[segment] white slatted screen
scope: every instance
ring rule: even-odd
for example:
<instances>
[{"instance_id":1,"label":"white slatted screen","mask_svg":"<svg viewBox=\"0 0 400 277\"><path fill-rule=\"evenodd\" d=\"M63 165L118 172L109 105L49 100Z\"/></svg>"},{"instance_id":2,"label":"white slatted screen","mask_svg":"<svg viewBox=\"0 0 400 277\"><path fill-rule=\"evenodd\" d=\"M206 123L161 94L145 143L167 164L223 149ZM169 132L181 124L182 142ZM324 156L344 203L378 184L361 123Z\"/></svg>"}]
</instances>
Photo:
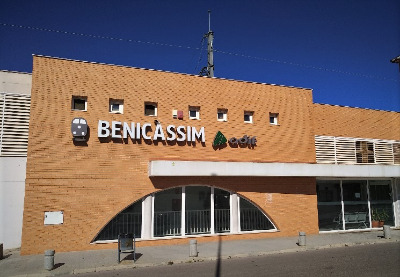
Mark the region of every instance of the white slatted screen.
<instances>
[{"instance_id":1,"label":"white slatted screen","mask_svg":"<svg viewBox=\"0 0 400 277\"><path fill-rule=\"evenodd\" d=\"M0 93L0 156L27 156L28 137L29 129L30 107L31 98L30 95L5 93Z\"/></svg>"},{"instance_id":2,"label":"white slatted screen","mask_svg":"<svg viewBox=\"0 0 400 277\"><path fill-rule=\"evenodd\" d=\"M400 164L400 141L372 139L343 137L325 136L315 136L316 159L317 163L346 164L362 164L366 163L373 164Z\"/></svg>"}]
</instances>

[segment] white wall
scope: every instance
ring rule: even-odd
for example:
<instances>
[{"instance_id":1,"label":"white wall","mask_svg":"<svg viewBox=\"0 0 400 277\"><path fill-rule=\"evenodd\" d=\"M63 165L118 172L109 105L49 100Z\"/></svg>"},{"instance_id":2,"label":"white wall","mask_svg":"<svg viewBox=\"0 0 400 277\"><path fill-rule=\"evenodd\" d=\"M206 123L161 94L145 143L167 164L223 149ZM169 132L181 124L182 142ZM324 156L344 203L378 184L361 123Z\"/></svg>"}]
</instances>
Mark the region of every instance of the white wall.
<instances>
[{"instance_id":1,"label":"white wall","mask_svg":"<svg viewBox=\"0 0 400 277\"><path fill-rule=\"evenodd\" d=\"M0 92L16 93L21 94L26 94L31 95L31 89L32 77L30 73L25 73L5 71L0 71Z\"/></svg>"},{"instance_id":2,"label":"white wall","mask_svg":"<svg viewBox=\"0 0 400 277\"><path fill-rule=\"evenodd\" d=\"M26 165L27 157L0 157L0 241L5 249L17 248L21 246L22 224L24 203L25 187Z\"/></svg>"}]
</instances>

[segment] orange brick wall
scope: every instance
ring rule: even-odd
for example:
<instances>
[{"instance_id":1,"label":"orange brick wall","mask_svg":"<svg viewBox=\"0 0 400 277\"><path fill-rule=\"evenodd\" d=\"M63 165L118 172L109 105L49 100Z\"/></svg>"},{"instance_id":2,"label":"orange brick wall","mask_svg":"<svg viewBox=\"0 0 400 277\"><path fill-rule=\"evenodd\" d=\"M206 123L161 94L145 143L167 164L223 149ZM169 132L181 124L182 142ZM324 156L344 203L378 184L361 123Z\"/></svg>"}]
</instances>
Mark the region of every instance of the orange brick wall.
<instances>
[{"instance_id":1,"label":"orange brick wall","mask_svg":"<svg viewBox=\"0 0 400 277\"><path fill-rule=\"evenodd\" d=\"M314 130L316 135L321 135L364 138L396 140L400 140L400 113L396 112L382 111L347 107L318 104L314 104L313 114Z\"/></svg>"},{"instance_id":2,"label":"orange brick wall","mask_svg":"<svg viewBox=\"0 0 400 277\"><path fill-rule=\"evenodd\" d=\"M89 244L96 235L112 217L136 200L160 189L190 184L212 185L236 192L257 204L267 213L280 231L275 233L229 235L224 239L251 238L295 235L301 230L310 233L318 233L318 223L315 186L315 178L224 178L220 177L200 178L161 178L149 179L148 174L148 161L160 159L222 161L275 162L296 162L315 163L314 132L311 119L313 106L311 90L210 78L172 73L35 56L33 62L31 116L30 122L23 230L21 254L41 253L46 249L53 248L60 251L107 248L116 248L115 244ZM97 123L99 119L110 121L153 123L154 119L159 120L165 129L167 125L205 127L206 141L204 145L200 143L179 145L153 141L113 140L102 142L97 138ZM228 137L257 136L257 146L253 148L230 148L214 149L211 143L218 130ZM90 128L90 136L87 145L74 145L70 131L71 120L75 117L85 117ZM64 225L43 226L44 211L64 211ZM88 112L70 110L72 95L88 97ZM124 99L124 114L112 114L108 112L109 98ZM158 102L158 117L144 116L144 101ZM188 105L200 106L200 120L188 120ZM186 239L143 241L138 246L171 243L184 243ZM228 122L216 121L218 107L228 109ZM244 110L254 111L254 124L243 123ZM279 126L269 125L269 112L279 113ZM172 119L172 109L184 110L184 120ZM272 194L272 202L267 204L266 193ZM216 237L203 237L198 240L214 240Z\"/></svg>"}]
</instances>

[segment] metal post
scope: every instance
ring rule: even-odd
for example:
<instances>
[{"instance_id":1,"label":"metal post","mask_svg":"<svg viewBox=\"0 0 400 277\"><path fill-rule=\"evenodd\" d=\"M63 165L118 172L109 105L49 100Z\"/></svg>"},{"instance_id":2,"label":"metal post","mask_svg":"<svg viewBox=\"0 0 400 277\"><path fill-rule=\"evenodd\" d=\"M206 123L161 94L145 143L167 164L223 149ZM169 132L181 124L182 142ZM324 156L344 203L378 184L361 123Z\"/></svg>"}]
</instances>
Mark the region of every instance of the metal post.
<instances>
[{"instance_id":1,"label":"metal post","mask_svg":"<svg viewBox=\"0 0 400 277\"><path fill-rule=\"evenodd\" d=\"M3 243L0 243L0 260L3 259Z\"/></svg>"},{"instance_id":2,"label":"metal post","mask_svg":"<svg viewBox=\"0 0 400 277\"><path fill-rule=\"evenodd\" d=\"M136 236L134 232L133 236L134 234L133 243L133 248L134 262L136 262Z\"/></svg>"},{"instance_id":3,"label":"metal post","mask_svg":"<svg viewBox=\"0 0 400 277\"><path fill-rule=\"evenodd\" d=\"M390 227L389 225L385 225L383 226L383 230L384 238L386 239L390 239L391 237Z\"/></svg>"},{"instance_id":4,"label":"metal post","mask_svg":"<svg viewBox=\"0 0 400 277\"><path fill-rule=\"evenodd\" d=\"M47 250L45 251L44 262L44 267L45 269L50 271L51 270L54 268L54 260L55 250Z\"/></svg>"},{"instance_id":5,"label":"metal post","mask_svg":"<svg viewBox=\"0 0 400 277\"><path fill-rule=\"evenodd\" d=\"M306 246L306 233L304 232L299 232L299 236L298 243L299 246Z\"/></svg>"},{"instance_id":6,"label":"metal post","mask_svg":"<svg viewBox=\"0 0 400 277\"><path fill-rule=\"evenodd\" d=\"M209 31L207 35L208 39L208 63L207 67L208 73L208 77L214 77L214 70L213 53L213 32L211 31Z\"/></svg>"},{"instance_id":7,"label":"metal post","mask_svg":"<svg viewBox=\"0 0 400 277\"><path fill-rule=\"evenodd\" d=\"M194 240L190 240L190 248L189 257L196 257L198 256L197 245L197 240L193 239Z\"/></svg>"}]
</instances>

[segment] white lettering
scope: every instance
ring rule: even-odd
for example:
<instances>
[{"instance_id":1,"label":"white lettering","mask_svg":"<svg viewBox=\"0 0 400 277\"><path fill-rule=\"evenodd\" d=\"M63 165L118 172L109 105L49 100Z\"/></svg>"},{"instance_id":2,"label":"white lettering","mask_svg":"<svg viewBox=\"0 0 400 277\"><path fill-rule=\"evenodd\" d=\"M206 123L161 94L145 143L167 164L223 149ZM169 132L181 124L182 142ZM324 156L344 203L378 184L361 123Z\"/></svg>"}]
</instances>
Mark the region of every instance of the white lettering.
<instances>
[{"instance_id":1,"label":"white lettering","mask_svg":"<svg viewBox=\"0 0 400 277\"><path fill-rule=\"evenodd\" d=\"M124 122L123 127L123 138L127 138L129 133L129 135L133 140L135 137L135 125L132 121L131 126L130 128L128 124L129 123Z\"/></svg>"},{"instance_id":2,"label":"white lettering","mask_svg":"<svg viewBox=\"0 0 400 277\"><path fill-rule=\"evenodd\" d=\"M121 131L120 127L117 127L117 125L121 125L121 122L116 121L112 121L112 125L111 129L112 129L111 137L114 138L121 138L121 135L119 134L116 133Z\"/></svg>"},{"instance_id":3,"label":"white lettering","mask_svg":"<svg viewBox=\"0 0 400 277\"><path fill-rule=\"evenodd\" d=\"M141 136L141 130L140 123L137 123L136 126L136 139L139 140L140 140Z\"/></svg>"},{"instance_id":4,"label":"white lettering","mask_svg":"<svg viewBox=\"0 0 400 277\"><path fill-rule=\"evenodd\" d=\"M191 141L192 140L191 137L191 127L189 126L187 126L187 132L186 130L187 137L187 141Z\"/></svg>"},{"instance_id":5,"label":"white lettering","mask_svg":"<svg viewBox=\"0 0 400 277\"><path fill-rule=\"evenodd\" d=\"M196 139L196 138L200 140L200 138L202 142L205 142L205 134L204 127L201 127L198 133L195 127L192 127L192 139L193 143Z\"/></svg>"},{"instance_id":6,"label":"white lettering","mask_svg":"<svg viewBox=\"0 0 400 277\"><path fill-rule=\"evenodd\" d=\"M177 129L178 136L177 141L185 141L186 137L185 132L184 134L185 127L183 126L178 126Z\"/></svg>"},{"instance_id":7,"label":"white lettering","mask_svg":"<svg viewBox=\"0 0 400 277\"><path fill-rule=\"evenodd\" d=\"M110 126L108 121L99 120L98 123L98 137L108 137L110 134L109 128ZM102 132L104 131L105 133Z\"/></svg>"},{"instance_id":8,"label":"white lettering","mask_svg":"<svg viewBox=\"0 0 400 277\"><path fill-rule=\"evenodd\" d=\"M163 129L161 124L156 124L153 136L150 134L152 125L148 123L143 124L131 122L131 123L116 121L111 121L111 127L109 121L99 120L98 123L98 138L104 138L108 137L117 138L128 138L140 140L142 138L146 140L159 140L166 141L164 140L173 141L175 140L180 141L189 141L193 142L197 141L205 142L205 127L200 127L199 132L195 127L189 126L182 126L168 125L166 129L167 137L165 135L165 130ZM231 138L230 143L256 144L256 141L255 137L252 138L245 136L241 139Z\"/></svg>"},{"instance_id":9,"label":"white lettering","mask_svg":"<svg viewBox=\"0 0 400 277\"><path fill-rule=\"evenodd\" d=\"M159 138L164 141L165 141L165 138L163 130L161 124L157 124L156 127L153 138L153 140L158 140Z\"/></svg>"},{"instance_id":10,"label":"white lettering","mask_svg":"<svg viewBox=\"0 0 400 277\"><path fill-rule=\"evenodd\" d=\"M175 127L174 125L170 125L168 126L167 127L167 131L168 135L171 135L168 137L167 138L168 141L172 141L176 139L176 135L174 131Z\"/></svg>"},{"instance_id":11,"label":"white lettering","mask_svg":"<svg viewBox=\"0 0 400 277\"><path fill-rule=\"evenodd\" d=\"M151 137L147 135L147 130L145 130L149 127L151 127L151 124L147 123L146 123L142 125L142 137L147 140L150 140L151 138Z\"/></svg>"}]
</instances>

